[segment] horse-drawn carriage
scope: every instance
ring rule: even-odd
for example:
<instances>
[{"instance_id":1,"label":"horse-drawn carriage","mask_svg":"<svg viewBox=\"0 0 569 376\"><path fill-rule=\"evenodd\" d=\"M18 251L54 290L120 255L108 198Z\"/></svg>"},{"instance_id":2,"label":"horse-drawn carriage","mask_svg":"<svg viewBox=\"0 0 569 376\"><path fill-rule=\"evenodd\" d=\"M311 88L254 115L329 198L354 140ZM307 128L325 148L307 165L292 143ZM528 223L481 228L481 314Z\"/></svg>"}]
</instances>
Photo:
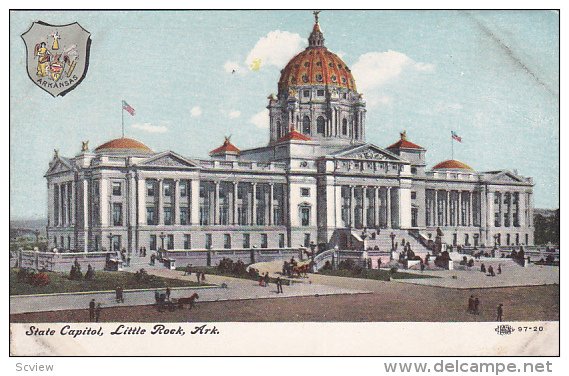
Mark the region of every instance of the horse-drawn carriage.
<instances>
[{"instance_id":1,"label":"horse-drawn carriage","mask_svg":"<svg viewBox=\"0 0 569 376\"><path fill-rule=\"evenodd\" d=\"M177 309L183 309L185 305L189 305L189 309L195 307L196 300L199 299L199 295L197 293L193 293L190 297L174 298L170 299L166 299L164 295L160 295L160 297L156 304L157 304L158 310L162 312L165 308L170 311L173 311Z\"/></svg>"}]
</instances>

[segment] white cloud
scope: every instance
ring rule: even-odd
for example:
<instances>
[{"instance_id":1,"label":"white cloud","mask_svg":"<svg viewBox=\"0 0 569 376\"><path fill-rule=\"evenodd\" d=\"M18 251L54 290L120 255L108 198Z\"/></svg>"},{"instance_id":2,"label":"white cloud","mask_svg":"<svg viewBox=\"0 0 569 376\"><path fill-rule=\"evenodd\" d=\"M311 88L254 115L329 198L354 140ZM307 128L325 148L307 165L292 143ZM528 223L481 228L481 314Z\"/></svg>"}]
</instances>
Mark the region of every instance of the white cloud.
<instances>
[{"instance_id":1,"label":"white cloud","mask_svg":"<svg viewBox=\"0 0 569 376\"><path fill-rule=\"evenodd\" d=\"M190 112L192 117L197 117L201 116L202 112L202 111L201 107L197 106L194 106L191 110Z\"/></svg>"},{"instance_id":2,"label":"white cloud","mask_svg":"<svg viewBox=\"0 0 569 376\"><path fill-rule=\"evenodd\" d=\"M228 113L228 117L231 119L235 119L241 116L241 112L237 110L233 110Z\"/></svg>"},{"instance_id":3,"label":"white cloud","mask_svg":"<svg viewBox=\"0 0 569 376\"><path fill-rule=\"evenodd\" d=\"M136 123L131 125L131 127L137 129L150 133L164 133L168 131L168 128L164 125L154 125L150 123Z\"/></svg>"},{"instance_id":4,"label":"white cloud","mask_svg":"<svg viewBox=\"0 0 569 376\"><path fill-rule=\"evenodd\" d=\"M283 69L286 64L294 55L302 50L306 44L306 39L302 37L298 34L285 31L276 30L270 32L265 36L259 39L253 48L249 53L245 61L246 65L250 69L252 62L260 58L260 68L272 65Z\"/></svg>"},{"instance_id":5,"label":"white cloud","mask_svg":"<svg viewBox=\"0 0 569 376\"><path fill-rule=\"evenodd\" d=\"M269 127L269 111L268 109L264 109L250 118L250 123L254 124L257 128L264 129L270 128Z\"/></svg>"},{"instance_id":6,"label":"white cloud","mask_svg":"<svg viewBox=\"0 0 569 376\"><path fill-rule=\"evenodd\" d=\"M358 89L364 93L368 90L378 87L398 77L406 69L410 69L421 72L426 72L434 70L434 65L420 62L416 62L403 53L390 50L386 52L371 52L361 55L358 59L352 66L352 71L355 79L358 85Z\"/></svg>"}]
</instances>

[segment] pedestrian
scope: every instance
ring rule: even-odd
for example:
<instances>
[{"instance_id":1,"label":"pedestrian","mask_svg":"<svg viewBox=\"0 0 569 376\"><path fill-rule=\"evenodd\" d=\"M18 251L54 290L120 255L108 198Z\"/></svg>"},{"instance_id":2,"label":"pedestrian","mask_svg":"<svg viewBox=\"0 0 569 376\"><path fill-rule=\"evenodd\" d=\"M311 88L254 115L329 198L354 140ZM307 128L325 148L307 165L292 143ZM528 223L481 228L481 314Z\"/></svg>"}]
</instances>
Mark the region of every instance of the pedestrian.
<instances>
[{"instance_id":1,"label":"pedestrian","mask_svg":"<svg viewBox=\"0 0 569 376\"><path fill-rule=\"evenodd\" d=\"M143 249L141 246L138 251L138 256L143 256Z\"/></svg>"},{"instance_id":2,"label":"pedestrian","mask_svg":"<svg viewBox=\"0 0 569 376\"><path fill-rule=\"evenodd\" d=\"M153 254L151 254L150 259L150 265L155 265L155 259L157 257Z\"/></svg>"},{"instance_id":3,"label":"pedestrian","mask_svg":"<svg viewBox=\"0 0 569 376\"><path fill-rule=\"evenodd\" d=\"M493 268L491 264L488 268L488 272L490 276L494 277L495 275L494 269Z\"/></svg>"},{"instance_id":4,"label":"pedestrian","mask_svg":"<svg viewBox=\"0 0 569 376\"><path fill-rule=\"evenodd\" d=\"M502 272L501 264L499 264L497 268L497 273L499 274L503 273Z\"/></svg>"},{"instance_id":5,"label":"pedestrian","mask_svg":"<svg viewBox=\"0 0 569 376\"><path fill-rule=\"evenodd\" d=\"M480 313L479 309L480 301L478 297L476 297L474 301L474 314L479 315Z\"/></svg>"},{"instance_id":6,"label":"pedestrian","mask_svg":"<svg viewBox=\"0 0 569 376\"><path fill-rule=\"evenodd\" d=\"M99 322L102 309L102 307L101 303L98 303L96 308L95 311L95 322Z\"/></svg>"},{"instance_id":7,"label":"pedestrian","mask_svg":"<svg viewBox=\"0 0 569 376\"><path fill-rule=\"evenodd\" d=\"M157 289L156 291L155 289L155 299L156 303L158 303L160 299L160 294Z\"/></svg>"},{"instance_id":8,"label":"pedestrian","mask_svg":"<svg viewBox=\"0 0 569 376\"><path fill-rule=\"evenodd\" d=\"M475 296L471 295L468 301L468 308L467 312L471 314L473 314L475 309L474 307L475 301L474 297Z\"/></svg>"},{"instance_id":9,"label":"pedestrian","mask_svg":"<svg viewBox=\"0 0 569 376\"><path fill-rule=\"evenodd\" d=\"M116 296L116 302L119 303L119 302L124 303L124 300L123 291L122 287L118 286L117 286L115 290Z\"/></svg>"},{"instance_id":10,"label":"pedestrian","mask_svg":"<svg viewBox=\"0 0 569 376\"><path fill-rule=\"evenodd\" d=\"M184 275L191 275L191 264L187 264L186 268L185 269Z\"/></svg>"},{"instance_id":11,"label":"pedestrian","mask_svg":"<svg viewBox=\"0 0 569 376\"><path fill-rule=\"evenodd\" d=\"M91 299L90 303L89 304L89 314L90 322L93 322L95 319L95 310L96 306L95 299Z\"/></svg>"},{"instance_id":12,"label":"pedestrian","mask_svg":"<svg viewBox=\"0 0 569 376\"><path fill-rule=\"evenodd\" d=\"M263 276L260 275L258 281L260 287L263 287L264 285L264 280Z\"/></svg>"},{"instance_id":13,"label":"pedestrian","mask_svg":"<svg viewBox=\"0 0 569 376\"><path fill-rule=\"evenodd\" d=\"M486 273L486 268L484 263L482 263L480 269L481 272Z\"/></svg>"},{"instance_id":14,"label":"pedestrian","mask_svg":"<svg viewBox=\"0 0 569 376\"><path fill-rule=\"evenodd\" d=\"M205 283L206 278L205 276L205 272L202 272L201 275L201 282L204 283Z\"/></svg>"},{"instance_id":15,"label":"pedestrian","mask_svg":"<svg viewBox=\"0 0 569 376\"><path fill-rule=\"evenodd\" d=\"M283 293L282 285L282 281L280 277L281 276L277 277L276 283L277 287L277 294L279 293Z\"/></svg>"},{"instance_id":16,"label":"pedestrian","mask_svg":"<svg viewBox=\"0 0 569 376\"><path fill-rule=\"evenodd\" d=\"M422 273L425 269L425 265L422 260L420 263L420 269Z\"/></svg>"},{"instance_id":17,"label":"pedestrian","mask_svg":"<svg viewBox=\"0 0 569 376\"><path fill-rule=\"evenodd\" d=\"M266 272L264 278L264 286L267 287L268 287L269 283L269 274L270 273Z\"/></svg>"},{"instance_id":18,"label":"pedestrian","mask_svg":"<svg viewBox=\"0 0 569 376\"><path fill-rule=\"evenodd\" d=\"M130 267L131 257L130 251L127 255L126 264L127 267Z\"/></svg>"},{"instance_id":19,"label":"pedestrian","mask_svg":"<svg viewBox=\"0 0 569 376\"><path fill-rule=\"evenodd\" d=\"M381 267L382 262L381 258L378 258L377 265L378 265L378 269L382 268Z\"/></svg>"},{"instance_id":20,"label":"pedestrian","mask_svg":"<svg viewBox=\"0 0 569 376\"><path fill-rule=\"evenodd\" d=\"M166 289L166 299L169 301L170 300L171 290L168 286Z\"/></svg>"},{"instance_id":21,"label":"pedestrian","mask_svg":"<svg viewBox=\"0 0 569 376\"><path fill-rule=\"evenodd\" d=\"M198 272L200 271L196 272L197 283L200 284L200 272Z\"/></svg>"},{"instance_id":22,"label":"pedestrian","mask_svg":"<svg viewBox=\"0 0 569 376\"><path fill-rule=\"evenodd\" d=\"M500 303L497 308L497 316L496 321L501 322L503 318L503 304Z\"/></svg>"}]
</instances>

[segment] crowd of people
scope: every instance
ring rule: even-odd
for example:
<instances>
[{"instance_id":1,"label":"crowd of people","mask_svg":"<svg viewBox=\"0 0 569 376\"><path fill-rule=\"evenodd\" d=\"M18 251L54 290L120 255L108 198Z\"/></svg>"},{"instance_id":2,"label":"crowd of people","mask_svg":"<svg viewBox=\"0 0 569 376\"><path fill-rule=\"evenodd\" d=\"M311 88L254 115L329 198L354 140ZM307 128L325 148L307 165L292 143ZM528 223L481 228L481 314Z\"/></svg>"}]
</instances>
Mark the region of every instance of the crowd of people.
<instances>
[{"instance_id":1,"label":"crowd of people","mask_svg":"<svg viewBox=\"0 0 569 376\"><path fill-rule=\"evenodd\" d=\"M480 304L480 300L479 298L474 296L475 295L471 295L468 300L468 307L467 311L469 314L480 315L481 309ZM504 311L502 302L496 308L496 321L500 322L503 321L503 315Z\"/></svg>"}]
</instances>

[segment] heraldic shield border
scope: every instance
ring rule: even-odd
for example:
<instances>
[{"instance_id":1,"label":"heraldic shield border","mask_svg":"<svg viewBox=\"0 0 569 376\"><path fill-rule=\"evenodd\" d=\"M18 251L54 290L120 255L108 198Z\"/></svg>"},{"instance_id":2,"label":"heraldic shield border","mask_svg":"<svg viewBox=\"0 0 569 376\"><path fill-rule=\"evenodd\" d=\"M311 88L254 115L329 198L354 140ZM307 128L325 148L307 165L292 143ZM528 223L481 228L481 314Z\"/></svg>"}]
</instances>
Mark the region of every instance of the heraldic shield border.
<instances>
[{"instance_id":1,"label":"heraldic shield border","mask_svg":"<svg viewBox=\"0 0 569 376\"><path fill-rule=\"evenodd\" d=\"M35 21L26 32L22 33L21 36L26 47L26 68L28 75L32 82L45 91L54 97L63 96L76 88L83 80L87 73L89 64L91 41L91 33L85 29L77 22L61 25L54 25L41 21ZM53 81L56 86L51 88L46 85L42 85L39 81L47 82L33 73L37 69L33 66L29 63L38 64L39 71L39 65L36 61L36 57L41 58L36 53L37 45L42 42L37 38L41 35L45 37L40 31L34 32L36 27L49 28L54 29L56 35L53 39L57 39L60 37L58 33L66 28L71 27L77 25L79 31L85 33L86 39L84 49L80 45L79 50L85 54L77 58L84 60L83 70L72 82L65 86L64 82L57 83L59 77ZM58 59L66 52L62 48L62 54L58 54ZM66 55L64 59L69 59ZM65 62L68 64L69 60Z\"/></svg>"}]
</instances>

